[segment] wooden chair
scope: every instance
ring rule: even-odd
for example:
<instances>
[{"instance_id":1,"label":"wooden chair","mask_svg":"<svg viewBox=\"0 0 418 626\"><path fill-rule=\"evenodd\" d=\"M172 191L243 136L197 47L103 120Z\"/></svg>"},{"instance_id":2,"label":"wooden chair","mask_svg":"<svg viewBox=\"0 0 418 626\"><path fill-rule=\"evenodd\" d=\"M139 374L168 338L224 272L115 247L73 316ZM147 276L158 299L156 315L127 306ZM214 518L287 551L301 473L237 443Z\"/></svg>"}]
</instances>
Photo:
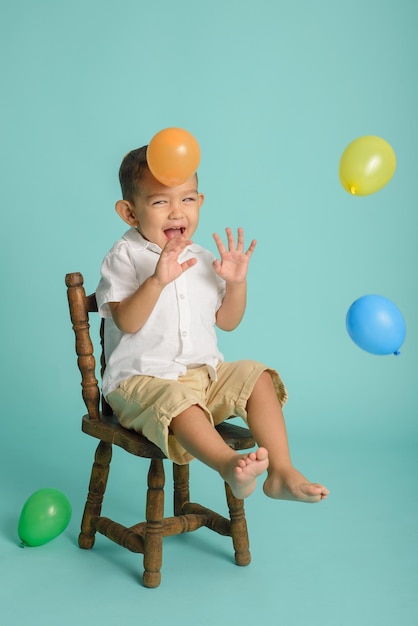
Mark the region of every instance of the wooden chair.
<instances>
[{"instance_id":1,"label":"wooden chair","mask_svg":"<svg viewBox=\"0 0 418 626\"><path fill-rule=\"evenodd\" d=\"M164 537L194 531L204 526L222 535L232 537L236 563L241 566L248 565L251 559L243 501L234 497L229 486L225 483L226 499L229 512L229 519L201 505L190 501L189 490L189 465L173 464L174 500L174 516L164 517L164 493L165 475L163 461L166 457L160 449L143 436L120 425L100 392L95 372L95 360L93 352L93 343L90 336L89 313L98 312L95 294L87 296L83 286L83 276L79 273L66 274L67 292L71 318L75 334L79 368L81 373L82 395L88 411L82 419L82 432L100 440L96 451L79 538L79 546L84 549L92 549L97 531L130 551L143 554L144 569L143 582L145 587L156 587L161 583L162 545ZM102 504L107 482L112 454L112 445L118 445L132 455L150 459L146 500L146 520L128 528L115 521L101 515ZM244 450L253 447L255 443L248 429L225 422L216 428L231 449ZM103 344L103 320L101 326L101 375L105 367Z\"/></svg>"}]
</instances>

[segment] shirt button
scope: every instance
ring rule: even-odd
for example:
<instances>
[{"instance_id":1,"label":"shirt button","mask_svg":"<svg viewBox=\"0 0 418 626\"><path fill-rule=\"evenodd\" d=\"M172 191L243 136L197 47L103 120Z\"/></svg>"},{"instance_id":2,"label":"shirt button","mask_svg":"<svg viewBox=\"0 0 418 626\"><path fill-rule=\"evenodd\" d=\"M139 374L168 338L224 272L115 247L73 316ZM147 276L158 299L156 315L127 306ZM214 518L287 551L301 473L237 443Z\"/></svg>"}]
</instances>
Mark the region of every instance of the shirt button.
<instances>
[{"instance_id":1,"label":"shirt button","mask_svg":"<svg viewBox=\"0 0 418 626\"><path fill-rule=\"evenodd\" d=\"M185 337L188 335L187 331L182 331L181 334L184 338Z\"/></svg>"},{"instance_id":2,"label":"shirt button","mask_svg":"<svg viewBox=\"0 0 418 626\"><path fill-rule=\"evenodd\" d=\"M182 293L181 292L180 297L181 299L185 299L185 295Z\"/></svg>"}]
</instances>

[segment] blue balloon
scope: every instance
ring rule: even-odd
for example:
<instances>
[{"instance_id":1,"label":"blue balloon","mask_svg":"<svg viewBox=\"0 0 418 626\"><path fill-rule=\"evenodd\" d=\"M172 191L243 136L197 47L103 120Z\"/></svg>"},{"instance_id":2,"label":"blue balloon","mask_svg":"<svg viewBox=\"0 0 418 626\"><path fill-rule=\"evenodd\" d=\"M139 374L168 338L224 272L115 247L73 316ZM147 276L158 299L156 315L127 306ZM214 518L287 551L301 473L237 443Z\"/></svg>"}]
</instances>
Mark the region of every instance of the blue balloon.
<instances>
[{"instance_id":1,"label":"blue balloon","mask_svg":"<svg viewBox=\"0 0 418 626\"><path fill-rule=\"evenodd\" d=\"M404 318L395 304L385 297L377 295L365 295L357 300L350 306L346 318L346 327L349 335L356 345L368 352L376 355L399 354L399 350L405 338L406 330Z\"/></svg>"}]
</instances>

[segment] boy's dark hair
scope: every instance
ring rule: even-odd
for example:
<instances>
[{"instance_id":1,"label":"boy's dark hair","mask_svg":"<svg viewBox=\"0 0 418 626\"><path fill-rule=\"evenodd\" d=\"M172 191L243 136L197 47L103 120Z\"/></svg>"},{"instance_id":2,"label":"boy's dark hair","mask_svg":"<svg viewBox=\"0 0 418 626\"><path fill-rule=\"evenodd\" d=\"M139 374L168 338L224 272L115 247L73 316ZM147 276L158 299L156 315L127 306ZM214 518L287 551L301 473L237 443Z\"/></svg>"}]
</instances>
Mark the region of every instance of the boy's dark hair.
<instances>
[{"instance_id":1,"label":"boy's dark hair","mask_svg":"<svg viewBox=\"0 0 418 626\"><path fill-rule=\"evenodd\" d=\"M145 171L149 170L146 155L148 146L143 146L143 147L130 151L123 159L119 171L119 178L123 199L130 202L134 202L134 198L138 191L138 186Z\"/></svg>"}]
</instances>

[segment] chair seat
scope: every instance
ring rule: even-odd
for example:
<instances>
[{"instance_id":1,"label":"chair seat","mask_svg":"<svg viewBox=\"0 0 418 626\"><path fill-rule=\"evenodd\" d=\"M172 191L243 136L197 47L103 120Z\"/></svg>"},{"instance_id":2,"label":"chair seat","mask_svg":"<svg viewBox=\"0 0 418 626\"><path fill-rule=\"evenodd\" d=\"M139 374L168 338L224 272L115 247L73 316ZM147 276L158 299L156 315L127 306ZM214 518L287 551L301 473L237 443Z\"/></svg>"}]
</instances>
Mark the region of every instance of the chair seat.
<instances>
[{"instance_id":1,"label":"chair seat","mask_svg":"<svg viewBox=\"0 0 418 626\"><path fill-rule=\"evenodd\" d=\"M127 429L120 425L115 415L105 415L100 412L100 420L91 420L87 414L82 418L82 431L87 434L103 441L119 446L134 455L141 457L153 459L165 459L166 457L159 447L158 447L142 435L134 431ZM250 431L246 428L228 422L224 422L216 427L217 430L225 442L234 450L243 450L251 448L256 444Z\"/></svg>"}]
</instances>

